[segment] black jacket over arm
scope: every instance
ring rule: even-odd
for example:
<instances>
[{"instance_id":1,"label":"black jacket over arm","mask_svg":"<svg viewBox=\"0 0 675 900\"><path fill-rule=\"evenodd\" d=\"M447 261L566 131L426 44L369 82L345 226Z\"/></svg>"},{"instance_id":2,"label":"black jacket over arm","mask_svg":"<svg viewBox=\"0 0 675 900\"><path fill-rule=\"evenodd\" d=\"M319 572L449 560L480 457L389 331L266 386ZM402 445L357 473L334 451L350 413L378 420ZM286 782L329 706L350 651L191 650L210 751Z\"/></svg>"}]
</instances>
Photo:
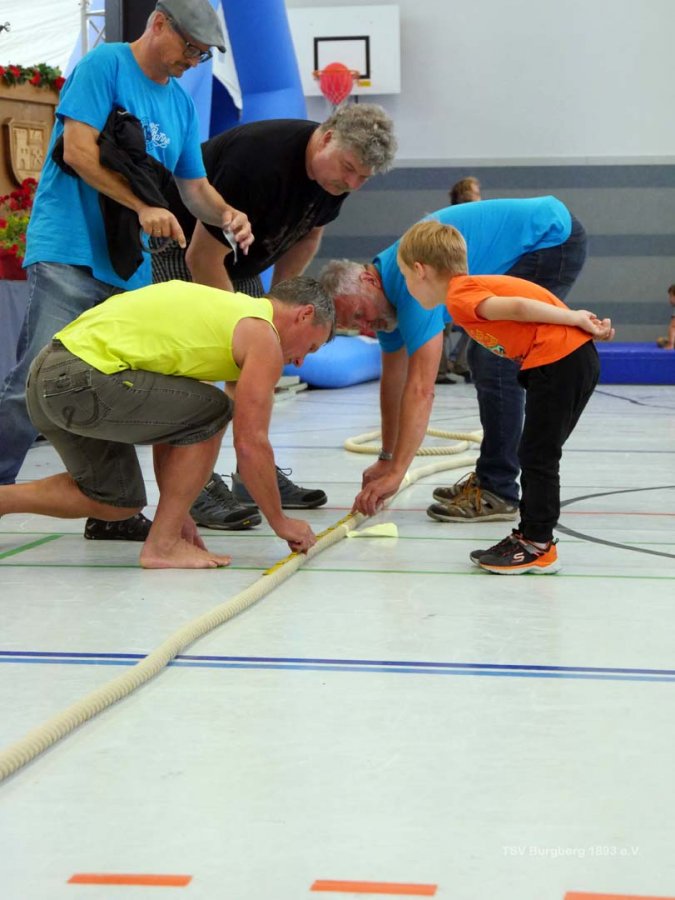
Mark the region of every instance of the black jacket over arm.
<instances>
[{"instance_id":1,"label":"black jacket over arm","mask_svg":"<svg viewBox=\"0 0 675 900\"><path fill-rule=\"evenodd\" d=\"M172 180L172 175L162 164L147 154L144 131L140 120L120 107L116 107L110 114L98 138L100 164L125 177L133 193L147 205L167 209L169 205L164 195ZM104 222L108 251L113 268L122 279L128 280L143 261L141 234L137 212L99 192L99 202ZM55 144L52 157L62 170L71 175L78 175L63 159L63 136Z\"/></svg>"}]
</instances>

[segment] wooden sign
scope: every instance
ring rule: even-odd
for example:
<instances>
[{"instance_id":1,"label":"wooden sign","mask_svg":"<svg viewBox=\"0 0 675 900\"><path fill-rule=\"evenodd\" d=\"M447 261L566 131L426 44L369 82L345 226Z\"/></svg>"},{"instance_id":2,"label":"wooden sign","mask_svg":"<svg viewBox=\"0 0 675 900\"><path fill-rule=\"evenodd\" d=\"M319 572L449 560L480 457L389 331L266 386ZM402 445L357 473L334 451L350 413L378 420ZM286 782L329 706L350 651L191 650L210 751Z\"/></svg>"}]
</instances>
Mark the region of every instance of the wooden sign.
<instances>
[{"instance_id":1,"label":"wooden sign","mask_svg":"<svg viewBox=\"0 0 675 900\"><path fill-rule=\"evenodd\" d=\"M38 178L45 158L55 119L54 113L59 97L57 90L47 87L38 87L30 84L8 85L0 83L0 194L6 194L17 188L22 180L28 177Z\"/></svg>"}]
</instances>

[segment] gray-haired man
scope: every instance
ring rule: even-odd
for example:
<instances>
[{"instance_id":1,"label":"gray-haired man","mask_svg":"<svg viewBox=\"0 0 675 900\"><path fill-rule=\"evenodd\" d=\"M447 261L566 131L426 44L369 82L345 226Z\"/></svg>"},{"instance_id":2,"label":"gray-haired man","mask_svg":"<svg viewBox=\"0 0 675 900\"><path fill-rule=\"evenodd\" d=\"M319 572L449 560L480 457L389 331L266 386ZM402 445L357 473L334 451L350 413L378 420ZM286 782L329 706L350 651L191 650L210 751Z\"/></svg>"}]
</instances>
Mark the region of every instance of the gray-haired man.
<instances>
[{"instance_id":1,"label":"gray-haired man","mask_svg":"<svg viewBox=\"0 0 675 900\"><path fill-rule=\"evenodd\" d=\"M241 125L210 139L201 146L207 175L213 186L248 216L257 239L244 254L234 254L221 229L197 220L185 209L177 192L168 199L190 243L186 253L177 245L153 257L153 275L155 282L179 278L260 297L263 291L260 274L274 265L272 284L301 274L316 254L325 225L336 218L348 193L359 189L372 175L388 171L397 149L391 120L380 106L356 103L337 110L323 123L287 119L271 120ZM190 511L199 525L224 529L249 528L260 521L246 486L235 472L233 476L233 495L219 476L214 475ZM279 484L284 508L316 508L328 500L323 490L300 488L279 471Z\"/></svg>"}]
</instances>

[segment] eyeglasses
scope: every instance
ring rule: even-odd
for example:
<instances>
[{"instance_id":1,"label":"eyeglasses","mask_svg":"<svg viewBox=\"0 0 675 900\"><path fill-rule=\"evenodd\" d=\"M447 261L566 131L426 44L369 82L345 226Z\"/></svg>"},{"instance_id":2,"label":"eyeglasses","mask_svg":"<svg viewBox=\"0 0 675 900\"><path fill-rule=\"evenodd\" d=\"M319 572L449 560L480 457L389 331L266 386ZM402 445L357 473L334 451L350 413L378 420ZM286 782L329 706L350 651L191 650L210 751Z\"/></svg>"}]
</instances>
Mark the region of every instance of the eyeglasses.
<instances>
[{"instance_id":1,"label":"eyeglasses","mask_svg":"<svg viewBox=\"0 0 675 900\"><path fill-rule=\"evenodd\" d=\"M200 64L212 58L212 52L210 49L206 50L202 50L190 42L172 17L165 14L166 18L174 32L183 40L184 44L183 55L189 59L198 59Z\"/></svg>"}]
</instances>

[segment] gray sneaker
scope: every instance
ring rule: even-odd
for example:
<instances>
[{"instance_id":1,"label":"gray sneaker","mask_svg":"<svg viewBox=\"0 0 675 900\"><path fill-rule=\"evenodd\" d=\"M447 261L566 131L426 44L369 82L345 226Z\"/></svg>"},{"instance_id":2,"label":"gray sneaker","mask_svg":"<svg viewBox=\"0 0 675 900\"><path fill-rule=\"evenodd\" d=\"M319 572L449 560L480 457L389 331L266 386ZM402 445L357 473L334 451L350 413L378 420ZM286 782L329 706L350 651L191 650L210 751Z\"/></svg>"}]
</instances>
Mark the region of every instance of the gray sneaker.
<instances>
[{"instance_id":1,"label":"gray sneaker","mask_svg":"<svg viewBox=\"0 0 675 900\"><path fill-rule=\"evenodd\" d=\"M453 501L456 497L464 491L476 487L477 483L477 477L475 472L471 472L461 478L453 486L439 487L434 489L432 497L436 500L445 503Z\"/></svg>"},{"instance_id":2,"label":"gray sneaker","mask_svg":"<svg viewBox=\"0 0 675 900\"><path fill-rule=\"evenodd\" d=\"M260 525L262 518L256 506L240 504L225 483L220 475L213 473L211 478L193 504L190 510L190 514L198 526L222 530L244 530Z\"/></svg>"},{"instance_id":3,"label":"gray sneaker","mask_svg":"<svg viewBox=\"0 0 675 900\"><path fill-rule=\"evenodd\" d=\"M473 472L473 480L467 479L464 488L450 500L445 502L436 502L427 509L427 513L432 519L445 522L505 521L515 519L518 515L519 509L517 504L511 503L480 487Z\"/></svg>"},{"instance_id":4,"label":"gray sneaker","mask_svg":"<svg viewBox=\"0 0 675 900\"><path fill-rule=\"evenodd\" d=\"M513 541L513 537L522 537L522 535L514 529L511 534L491 547L486 549L479 549L472 551L469 555L470 560L474 566L480 567L482 558L493 553L499 553L511 545Z\"/></svg>"},{"instance_id":5,"label":"gray sneaker","mask_svg":"<svg viewBox=\"0 0 675 900\"><path fill-rule=\"evenodd\" d=\"M276 470L282 508L291 509L310 509L319 507L327 502L327 495L322 489L307 489L293 483L287 476L292 470L282 470L277 465ZM255 504L239 474L232 473L232 489L235 497L240 503Z\"/></svg>"}]
</instances>

